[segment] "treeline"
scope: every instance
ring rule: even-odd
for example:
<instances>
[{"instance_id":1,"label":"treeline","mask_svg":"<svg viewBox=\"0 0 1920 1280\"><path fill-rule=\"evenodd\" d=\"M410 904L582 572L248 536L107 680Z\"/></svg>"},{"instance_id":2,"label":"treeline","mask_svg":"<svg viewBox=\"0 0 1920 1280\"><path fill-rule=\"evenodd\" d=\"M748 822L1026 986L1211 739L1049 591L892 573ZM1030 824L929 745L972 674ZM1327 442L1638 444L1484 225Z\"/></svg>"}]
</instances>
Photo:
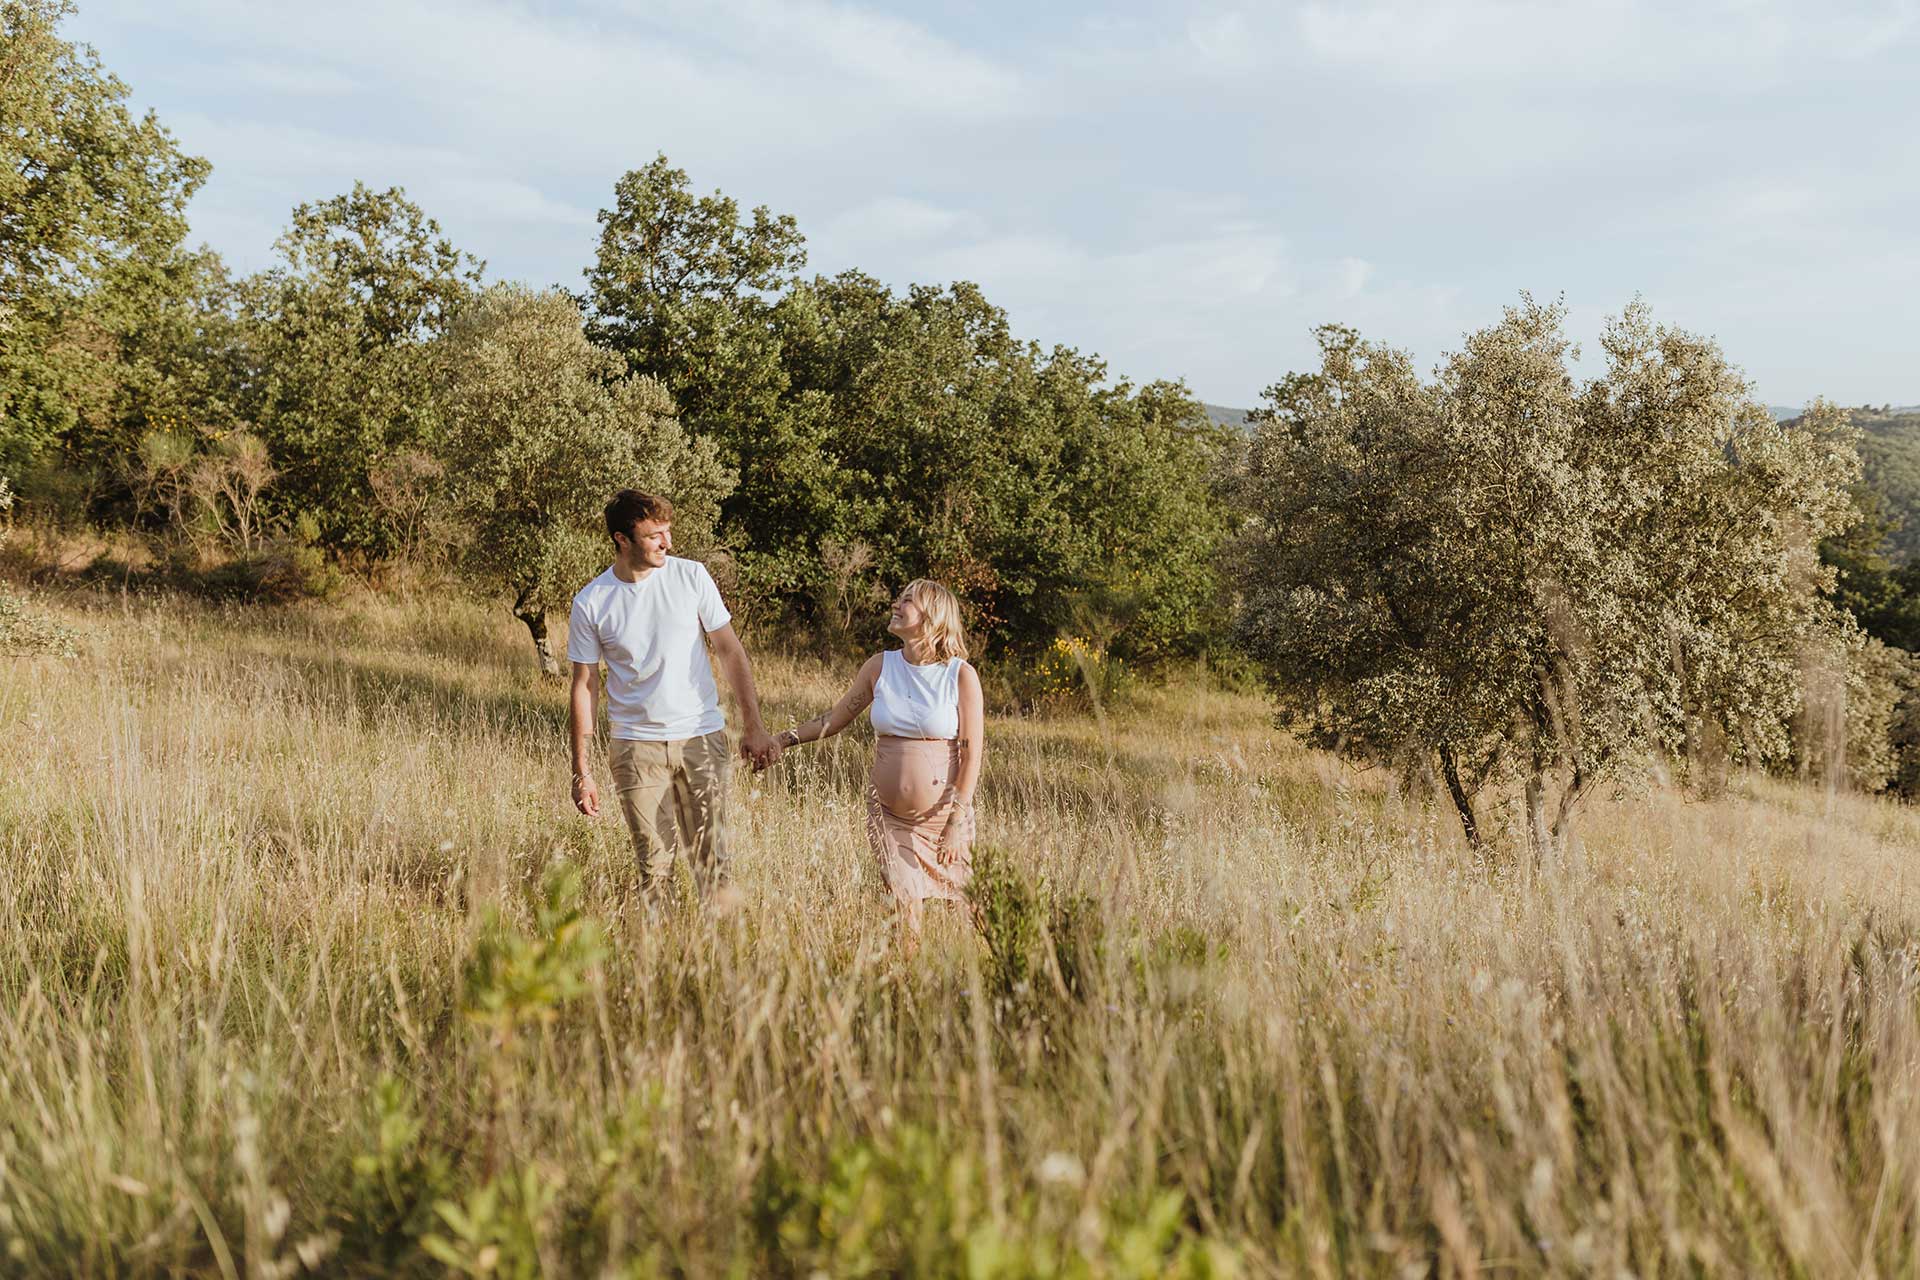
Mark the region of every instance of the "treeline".
<instances>
[{"instance_id":1,"label":"treeline","mask_svg":"<svg viewBox=\"0 0 1920 1280\"><path fill-rule=\"evenodd\" d=\"M968 283L894 291L861 272L809 276L795 220L695 189L663 156L619 178L580 292L495 282L400 190L355 190L297 207L268 270L236 279L213 253L186 248L185 206L208 172L155 121L126 110L126 88L58 33L64 2L6 5L4 166L0 170L0 474L37 522L112 529L147 553L95 569L254 598L324 592L343 576L453 580L513 607L551 670L546 619L605 559L597 512L610 490L633 483L672 495L681 550L706 557L748 619L793 623L833 643L873 640L882 601L916 575L947 581L1006 670L1069 656L1080 680L1123 662L1201 655L1263 674L1295 730L1349 756L1425 779L1479 839L1489 788L1519 794L1534 839L1555 839L1584 796L1651 768L1678 767L1703 786L1740 763L1913 793L1920 785L1911 571L1892 561L1859 468L1859 430L1829 406L1777 424L1714 345L1629 309L1604 337L1608 372L1583 384L1571 374L1560 309L1523 302L1423 380L1406 355L1338 327L1322 330L1322 366L1273 385L1248 431L1217 425L1181 383L1117 381L1095 357L1017 339L1004 314Z\"/></svg>"},{"instance_id":2,"label":"treeline","mask_svg":"<svg viewBox=\"0 0 1920 1280\"><path fill-rule=\"evenodd\" d=\"M842 632L866 625L889 593L914 576L937 576L965 594L977 628L996 652L1029 652L1065 631L1098 637L1130 659L1199 653L1219 630L1215 553L1229 523L1215 492L1233 443L1180 384L1115 382L1096 358L1015 338L1004 313L968 283L896 293L862 273L805 277L805 241L792 219L694 191L664 157L619 179L581 295L495 283L399 190L353 192L296 208L269 270L236 280L213 253L186 250L184 206L208 173L157 122L128 114L122 86L56 32L62 4L8 7L9 97L25 88L0 233L8 355L0 375L0 470L38 516L132 529L148 537L176 577L197 573L221 589L274 595L321 589L338 572L380 578L398 566L446 568L509 598L534 631L605 553L591 517L612 489L644 481L675 496L681 545L712 557L748 609Z\"/></svg>"}]
</instances>

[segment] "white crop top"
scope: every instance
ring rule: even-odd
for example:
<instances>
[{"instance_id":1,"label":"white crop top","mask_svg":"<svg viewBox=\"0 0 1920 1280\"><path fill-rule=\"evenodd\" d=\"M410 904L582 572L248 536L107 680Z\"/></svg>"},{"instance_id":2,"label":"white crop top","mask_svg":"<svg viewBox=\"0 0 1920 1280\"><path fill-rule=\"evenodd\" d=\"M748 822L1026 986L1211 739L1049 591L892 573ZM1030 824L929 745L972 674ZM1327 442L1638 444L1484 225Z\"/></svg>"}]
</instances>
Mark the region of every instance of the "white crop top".
<instances>
[{"instance_id":1,"label":"white crop top","mask_svg":"<svg viewBox=\"0 0 1920 1280\"><path fill-rule=\"evenodd\" d=\"M870 714L873 727L878 734L907 738L952 739L959 735L958 685L962 658L921 665L907 662L899 650L884 651L881 670L876 680Z\"/></svg>"}]
</instances>

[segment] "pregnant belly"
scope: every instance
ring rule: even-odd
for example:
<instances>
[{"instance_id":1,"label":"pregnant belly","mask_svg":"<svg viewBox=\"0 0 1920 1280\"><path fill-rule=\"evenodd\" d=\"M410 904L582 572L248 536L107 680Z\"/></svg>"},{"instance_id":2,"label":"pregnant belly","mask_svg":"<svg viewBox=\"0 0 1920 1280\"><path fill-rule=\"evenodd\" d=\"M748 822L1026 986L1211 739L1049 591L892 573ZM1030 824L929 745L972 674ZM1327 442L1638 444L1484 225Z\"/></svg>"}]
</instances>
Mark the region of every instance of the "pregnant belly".
<instances>
[{"instance_id":1,"label":"pregnant belly","mask_svg":"<svg viewBox=\"0 0 1920 1280\"><path fill-rule=\"evenodd\" d=\"M884 736L877 739L872 779L877 797L884 807L901 818L916 820L930 815L947 800L957 768L957 747L952 740L917 740Z\"/></svg>"}]
</instances>

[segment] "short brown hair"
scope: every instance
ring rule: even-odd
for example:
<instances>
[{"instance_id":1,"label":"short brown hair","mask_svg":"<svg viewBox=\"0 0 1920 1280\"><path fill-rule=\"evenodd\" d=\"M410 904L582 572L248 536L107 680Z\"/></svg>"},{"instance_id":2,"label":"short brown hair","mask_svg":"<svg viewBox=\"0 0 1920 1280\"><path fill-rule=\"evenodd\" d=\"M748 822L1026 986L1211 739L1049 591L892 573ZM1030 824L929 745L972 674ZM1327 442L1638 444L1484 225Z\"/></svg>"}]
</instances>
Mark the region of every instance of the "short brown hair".
<instances>
[{"instance_id":1,"label":"short brown hair","mask_svg":"<svg viewBox=\"0 0 1920 1280\"><path fill-rule=\"evenodd\" d=\"M645 519L670 524L673 513L672 503L664 497L629 488L617 492L604 510L607 531L610 539L619 534L632 538L634 526Z\"/></svg>"}]
</instances>

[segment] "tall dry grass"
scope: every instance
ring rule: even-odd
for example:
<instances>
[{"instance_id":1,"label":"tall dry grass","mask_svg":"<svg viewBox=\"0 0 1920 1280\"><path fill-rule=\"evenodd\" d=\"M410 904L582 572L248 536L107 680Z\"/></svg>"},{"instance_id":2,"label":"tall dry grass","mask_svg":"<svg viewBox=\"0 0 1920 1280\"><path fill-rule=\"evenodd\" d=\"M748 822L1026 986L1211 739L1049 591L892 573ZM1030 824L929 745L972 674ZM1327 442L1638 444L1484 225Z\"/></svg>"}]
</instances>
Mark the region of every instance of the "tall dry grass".
<instances>
[{"instance_id":1,"label":"tall dry grass","mask_svg":"<svg viewBox=\"0 0 1920 1280\"><path fill-rule=\"evenodd\" d=\"M844 739L735 784L733 893L707 904L637 905L624 830L567 808L561 694L536 682L513 620L437 601L265 614L76 597L65 612L92 637L86 659L0 665L0 1271L22 1275L585 1274L1913 1275L1920 1266L1920 823L1911 810L1754 778L1699 803L1667 791L1600 801L1563 858L1545 867L1468 852L1444 812L1277 737L1258 701L1193 684L1149 693L1095 717L995 718L979 823L998 879L988 947L949 913L911 964L900 961L862 833L863 743ZM762 653L758 673L776 722L811 716L837 693L841 673ZM578 869L578 893L543 897L554 864Z\"/></svg>"}]
</instances>

